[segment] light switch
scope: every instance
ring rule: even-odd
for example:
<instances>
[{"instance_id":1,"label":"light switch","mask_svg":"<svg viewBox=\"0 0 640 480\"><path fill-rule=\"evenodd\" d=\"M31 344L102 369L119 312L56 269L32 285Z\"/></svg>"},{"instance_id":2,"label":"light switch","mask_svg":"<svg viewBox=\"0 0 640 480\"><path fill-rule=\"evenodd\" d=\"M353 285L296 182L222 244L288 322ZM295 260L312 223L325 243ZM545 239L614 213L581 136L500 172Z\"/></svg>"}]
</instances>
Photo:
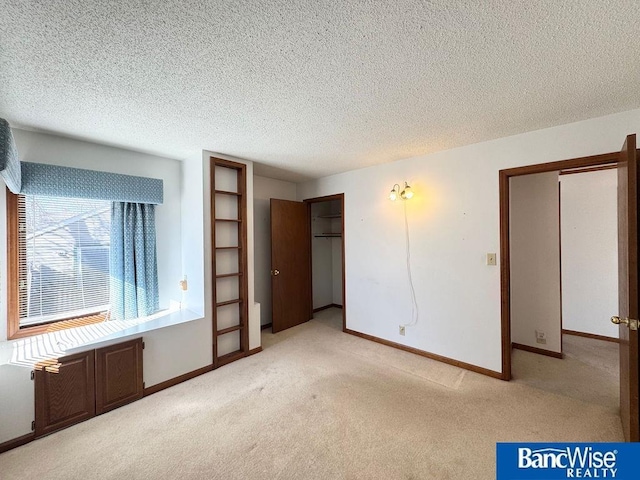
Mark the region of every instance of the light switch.
<instances>
[{"instance_id":1,"label":"light switch","mask_svg":"<svg viewBox=\"0 0 640 480\"><path fill-rule=\"evenodd\" d=\"M486 264L490 266L496 266L496 253L487 253L486 258Z\"/></svg>"}]
</instances>

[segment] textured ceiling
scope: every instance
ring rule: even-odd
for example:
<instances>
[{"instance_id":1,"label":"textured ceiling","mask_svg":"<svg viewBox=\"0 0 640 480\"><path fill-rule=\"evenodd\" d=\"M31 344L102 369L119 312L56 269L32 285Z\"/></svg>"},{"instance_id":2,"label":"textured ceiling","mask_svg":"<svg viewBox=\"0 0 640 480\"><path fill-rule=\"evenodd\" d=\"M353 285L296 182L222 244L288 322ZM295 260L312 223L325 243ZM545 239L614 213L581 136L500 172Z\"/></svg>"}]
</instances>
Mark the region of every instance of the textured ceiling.
<instances>
[{"instance_id":1,"label":"textured ceiling","mask_svg":"<svg viewBox=\"0 0 640 480\"><path fill-rule=\"evenodd\" d=\"M293 180L320 176L640 107L640 6L637 1L495 1L261 0L225 1L159 0L95 1L73 0L0 0L0 115L14 125L184 159L206 149L260 162L258 173Z\"/></svg>"}]
</instances>

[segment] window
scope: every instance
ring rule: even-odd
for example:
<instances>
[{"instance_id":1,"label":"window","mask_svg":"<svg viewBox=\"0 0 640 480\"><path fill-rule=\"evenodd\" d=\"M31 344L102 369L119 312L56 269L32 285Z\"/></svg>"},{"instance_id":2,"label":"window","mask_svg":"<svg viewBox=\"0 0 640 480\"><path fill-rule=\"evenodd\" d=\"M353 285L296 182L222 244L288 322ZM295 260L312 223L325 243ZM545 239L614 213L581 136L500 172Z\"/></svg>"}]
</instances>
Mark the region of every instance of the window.
<instances>
[{"instance_id":1,"label":"window","mask_svg":"<svg viewBox=\"0 0 640 480\"><path fill-rule=\"evenodd\" d=\"M9 337L15 337L47 331L33 326L50 326L54 322L89 317L90 322L103 320L106 315L98 315L109 310L109 261L111 214L111 205L110 201L8 194L9 262ZM79 325L76 319L70 326Z\"/></svg>"}]
</instances>

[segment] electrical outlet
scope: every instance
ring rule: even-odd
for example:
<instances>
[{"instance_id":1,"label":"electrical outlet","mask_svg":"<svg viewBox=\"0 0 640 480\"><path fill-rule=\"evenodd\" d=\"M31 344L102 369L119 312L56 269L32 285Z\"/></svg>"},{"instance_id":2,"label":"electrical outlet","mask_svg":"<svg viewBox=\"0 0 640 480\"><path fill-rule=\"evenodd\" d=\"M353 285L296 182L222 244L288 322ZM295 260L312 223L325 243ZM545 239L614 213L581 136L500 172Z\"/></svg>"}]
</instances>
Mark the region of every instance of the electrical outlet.
<instances>
[{"instance_id":1,"label":"electrical outlet","mask_svg":"<svg viewBox=\"0 0 640 480\"><path fill-rule=\"evenodd\" d=\"M496 253L487 253L486 258L486 265L491 266L496 266L497 262L496 257Z\"/></svg>"},{"instance_id":2,"label":"electrical outlet","mask_svg":"<svg viewBox=\"0 0 640 480\"><path fill-rule=\"evenodd\" d=\"M537 331L536 329L535 333L536 337L536 343L541 344L545 344L547 343L546 338L546 333L542 331Z\"/></svg>"},{"instance_id":3,"label":"electrical outlet","mask_svg":"<svg viewBox=\"0 0 640 480\"><path fill-rule=\"evenodd\" d=\"M403 325L399 326L399 334L403 336L405 336L405 326L401 326Z\"/></svg>"}]
</instances>

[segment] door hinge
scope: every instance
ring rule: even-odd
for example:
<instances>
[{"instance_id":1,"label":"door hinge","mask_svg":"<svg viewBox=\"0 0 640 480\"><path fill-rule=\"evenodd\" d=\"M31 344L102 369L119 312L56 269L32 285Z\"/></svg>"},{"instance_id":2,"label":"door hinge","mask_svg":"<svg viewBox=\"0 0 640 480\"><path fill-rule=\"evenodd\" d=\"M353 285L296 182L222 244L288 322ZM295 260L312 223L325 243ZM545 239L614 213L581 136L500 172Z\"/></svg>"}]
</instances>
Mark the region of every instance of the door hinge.
<instances>
[{"instance_id":1,"label":"door hinge","mask_svg":"<svg viewBox=\"0 0 640 480\"><path fill-rule=\"evenodd\" d=\"M30 379L33 381L35 378L35 372L33 369L30 374Z\"/></svg>"},{"instance_id":2,"label":"door hinge","mask_svg":"<svg viewBox=\"0 0 640 480\"><path fill-rule=\"evenodd\" d=\"M142 348L144 351L145 347L145 342L142 342Z\"/></svg>"},{"instance_id":3,"label":"door hinge","mask_svg":"<svg viewBox=\"0 0 640 480\"><path fill-rule=\"evenodd\" d=\"M35 431L35 421L34 419L31 423L31 430L34 431Z\"/></svg>"}]
</instances>

